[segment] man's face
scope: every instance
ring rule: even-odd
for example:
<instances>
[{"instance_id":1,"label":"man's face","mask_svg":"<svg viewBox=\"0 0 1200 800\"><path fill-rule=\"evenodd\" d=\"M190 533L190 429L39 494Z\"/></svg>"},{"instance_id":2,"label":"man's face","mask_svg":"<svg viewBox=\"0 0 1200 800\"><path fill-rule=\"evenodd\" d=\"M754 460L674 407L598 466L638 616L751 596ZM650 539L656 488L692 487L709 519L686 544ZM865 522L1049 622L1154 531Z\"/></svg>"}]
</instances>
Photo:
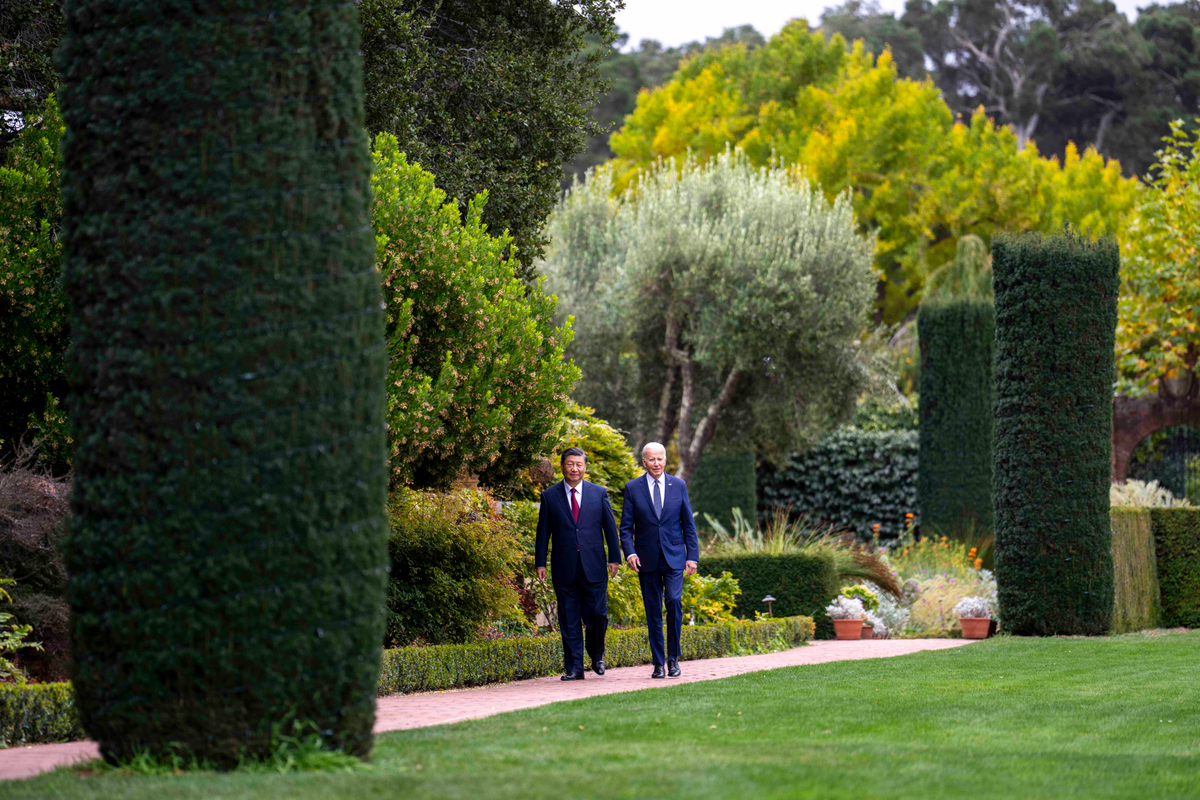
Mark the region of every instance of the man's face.
<instances>
[{"instance_id":1,"label":"man's face","mask_svg":"<svg viewBox=\"0 0 1200 800\"><path fill-rule=\"evenodd\" d=\"M666 455L664 450L660 448L647 448L643 453L643 465L652 478L657 479L662 476L665 468L666 460Z\"/></svg>"},{"instance_id":2,"label":"man's face","mask_svg":"<svg viewBox=\"0 0 1200 800\"><path fill-rule=\"evenodd\" d=\"M575 485L582 481L586 470L586 461L583 456L571 455L566 457L562 465L563 473L568 484Z\"/></svg>"}]
</instances>

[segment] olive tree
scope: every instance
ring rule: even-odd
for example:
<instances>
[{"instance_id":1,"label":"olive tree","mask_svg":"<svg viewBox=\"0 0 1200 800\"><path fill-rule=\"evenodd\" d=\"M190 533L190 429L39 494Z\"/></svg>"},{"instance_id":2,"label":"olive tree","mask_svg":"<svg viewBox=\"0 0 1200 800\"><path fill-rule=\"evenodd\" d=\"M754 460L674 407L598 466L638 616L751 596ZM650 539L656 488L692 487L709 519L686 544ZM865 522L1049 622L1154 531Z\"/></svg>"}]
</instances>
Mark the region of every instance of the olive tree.
<instances>
[{"instance_id":1,"label":"olive tree","mask_svg":"<svg viewBox=\"0 0 1200 800\"><path fill-rule=\"evenodd\" d=\"M632 187L615 197L610 173L595 171L567 194L548 223L552 241L542 265L549 290L560 296L559 313L575 316L576 342L569 351L586 375L575 396L632 433L636 445L652 437L666 443L677 434L681 477L689 478L722 421L735 418L765 451L779 453L791 449L849 413L868 376L860 355L859 339L873 295L872 238L857 233L847 192L830 201L802 176L781 168L756 169L736 150L711 161L661 162L642 173Z\"/></svg>"}]
</instances>

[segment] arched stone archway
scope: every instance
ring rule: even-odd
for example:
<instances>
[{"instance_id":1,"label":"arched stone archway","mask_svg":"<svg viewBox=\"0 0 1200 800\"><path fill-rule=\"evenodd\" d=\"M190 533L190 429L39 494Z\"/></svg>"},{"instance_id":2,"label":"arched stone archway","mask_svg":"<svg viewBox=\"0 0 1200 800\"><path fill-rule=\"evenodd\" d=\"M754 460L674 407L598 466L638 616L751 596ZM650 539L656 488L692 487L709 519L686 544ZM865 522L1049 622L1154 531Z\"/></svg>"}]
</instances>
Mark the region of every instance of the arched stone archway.
<instances>
[{"instance_id":1,"label":"arched stone archway","mask_svg":"<svg viewBox=\"0 0 1200 800\"><path fill-rule=\"evenodd\" d=\"M1113 399L1112 478L1113 483L1124 483L1131 455L1138 444L1147 436L1161 429L1177 426L1200 427L1200 380L1189 374L1185 379L1160 382L1157 393L1135 398L1117 394Z\"/></svg>"}]
</instances>

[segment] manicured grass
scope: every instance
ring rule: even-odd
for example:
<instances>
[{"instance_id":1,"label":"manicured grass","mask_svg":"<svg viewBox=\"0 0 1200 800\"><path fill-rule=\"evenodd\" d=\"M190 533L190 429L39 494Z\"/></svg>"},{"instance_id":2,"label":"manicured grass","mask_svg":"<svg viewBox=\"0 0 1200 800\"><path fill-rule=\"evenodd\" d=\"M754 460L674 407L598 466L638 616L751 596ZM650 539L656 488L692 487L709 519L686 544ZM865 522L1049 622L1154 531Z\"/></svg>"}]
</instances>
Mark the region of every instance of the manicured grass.
<instances>
[{"instance_id":1,"label":"manicured grass","mask_svg":"<svg viewBox=\"0 0 1200 800\"><path fill-rule=\"evenodd\" d=\"M199 773L149 778L108 774L85 777L68 770L0 788L5 798L326 798L342 800L357 798L727 798L1194 798L1200 795L1200 683L1197 668L1200 632L1152 636L1135 634L1107 639L997 639L953 650L886 659L797 667L703 683L588 699L448 726L380 735L371 765L349 771L276 775Z\"/></svg>"}]
</instances>

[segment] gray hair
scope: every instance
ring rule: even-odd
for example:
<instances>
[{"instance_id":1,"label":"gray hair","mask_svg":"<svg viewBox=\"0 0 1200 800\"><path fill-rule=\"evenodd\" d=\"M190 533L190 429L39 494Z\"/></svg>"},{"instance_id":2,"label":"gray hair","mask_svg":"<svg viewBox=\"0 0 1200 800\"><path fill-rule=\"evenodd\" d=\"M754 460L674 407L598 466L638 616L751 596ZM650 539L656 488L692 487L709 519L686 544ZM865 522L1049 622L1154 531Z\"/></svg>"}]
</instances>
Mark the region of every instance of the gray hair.
<instances>
[{"instance_id":1,"label":"gray hair","mask_svg":"<svg viewBox=\"0 0 1200 800\"><path fill-rule=\"evenodd\" d=\"M644 458L646 454L646 450L652 447L658 448L662 450L665 457L666 454L666 450L665 446L660 443L656 442L649 442L643 446L641 453L643 458Z\"/></svg>"}]
</instances>

